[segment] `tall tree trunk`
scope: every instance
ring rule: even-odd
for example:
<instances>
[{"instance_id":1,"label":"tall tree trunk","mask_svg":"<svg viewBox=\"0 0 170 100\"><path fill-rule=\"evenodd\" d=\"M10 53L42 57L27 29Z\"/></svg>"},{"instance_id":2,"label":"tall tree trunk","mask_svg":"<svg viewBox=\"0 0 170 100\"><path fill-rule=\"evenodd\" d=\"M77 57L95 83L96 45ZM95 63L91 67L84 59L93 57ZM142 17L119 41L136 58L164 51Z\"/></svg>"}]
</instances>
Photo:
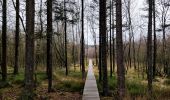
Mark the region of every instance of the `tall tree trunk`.
<instances>
[{"instance_id":1,"label":"tall tree trunk","mask_svg":"<svg viewBox=\"0 0 170 100\"><path fill-rule=\"evenodd\" d=\"M117 50L117 72L118 76L117 74L118 78L118 88L119 98L122 99L125 95L125 73L124 60L123 56L124 56L123 46L122 33L122 4L121 0L116 0L116 40L117 46L116 44Z\"/></svg>"},{"instance_id":2,"label":"tall tree trunk","mask_svg":"<svg viewBox=\"0 0 170 100\"><path fill-rule=\"evenodd\" d=\"M101 47L102 43L102 32L100 32L101 31L100 26L100 25L99 25L99 63L98 67L99 71L99 82L102 82L102 75L103 77L102 72L102 53L103 55L102 50L102 45ZM102 15L100 13L102 12L99 12L99 24L100 24L100 23ZM100 7L100 2L99 1L99 5ZM98 8L100 9L102 8ZM101 15L101 16L100 17L100 15Z\"/></svg>"},{"instance_id":3,"label":"tall tree trunk","mask_svg":"<svg viewBox=\"0 0 170 100\"><path fill-rule=\"evenodd\" d=\"M107 42L106 38L107 40L106 35L107 35L106 28L106 0L100 0L99 3L100 8L99 13L99 19L100 17L99 22L99 29L100 29L99 31L101 35L102 40L101 47L101 51L102 53L101 58L102 62L103 78L103 95L106 96L108 95L108 84L107 69L107 44L106 40Z\"/></svg>"},{"instance_id":4,"label":"tall tree trunk","mask_svg":"<svg viewBox=\"0 0 170 100\"><path fill-rule=\"evenodd\" d=\"M72 23L72 31L73 37L73 41L72 54L73 59L74 71L76 70L75 59L75 36L74 27L74 23ZM72 16L73 16L73 15L72 14Z\"/></svg>"},{"instance_id":5,"label":"tall tree trunk","mask_svg":"<svg viewBox=\"0 0 170 100\"><path fill-rule=\"evenodd\" d=\"M68 74L68 68L67 55L67 19L66 6L66 1L64 0L64 17L65 21L64 19L65 27L64 26L65 35L65 63L66 73L66 77Z\"/></svg>"},{"instance_id":6,"label":"tall tree trunk","mask_svg":"<svg viewBox=\"0 0 170 100\"><path fill-rule=\"evenodd\" d=\"M19 17L19 3L20 5L19 0L16 0L16 25L15 38L15 61L14 70L14 74L18 74L18 58L19 54L18 56L19 46L19 34L20 30L19 26L20 28Z\"/></svg>"},{"instance_id":7,"label":"tall tree trunk","mask_svg":"<svg viewBox=\"0 0 170 100\"><path fill-rule=\"evenodd\" d=\"M114 20L115 13L114 15L115 11L114 8L115 4L114 0L112 0L112 34L113 46L112 45L113 49L113 53L112 51L113 59L113 73L115 70L115 34L114 36L115 30L114 31L115 24L114 26L115 22L115 18Z\"/></svg>"},{"instance_id":8,"label":"tall tree trunk","mask_svg":"<svg viewBox=\"0 0 170 100\"><path fill-rule=\"evenodd\" d=\"M155 4L155 0L153 0L153 22L154 26L153 24L154 30L153 29L154 33L154 49L153 53L154 51L153 56L153 78L155 78L156 72L156 66L157 52L157 41L156 28L156 17L155 10L156 12L155 8L156 10Z\"/></svg>"},{"instance_id":9,"label":"tall tree trunk","mask_svg":"<svg viewBox=\"0 0 170 100\"><path fill-rule=\"evenodd\" d=\"M47 61L48 75L48 92L51 92L52 90L52 36L53 32L52 19L52 0L47 0Z\"/></svg>"},{"instance_id":10,"label":"tall tree trunk","mask_svg":"<svg viewBox=\"0 0 170 100\"><path fill-rule=\"evenodd\" d=\"M25 50L26 50L25 54L26 52L25 57L25 89L24 89L26 94L24 95L27 95L27 98L32 98L33 91L34 87L34 81L33 77L34 73L34 24L35 20L34 22L35 14L35 1L33 0L26 0L26 46Z\"/></svg>"},{"instance_id":11,"label":"tall tree trunk","mask_svg":"<svg viewBox=\"0 0 170 100\"><path fill-rule=\"evenodd\" d=\"M99 64L98 67L100 67L98 68L99 69L99 82L101 82L102 81L102 62L101 62L102 60L101 60L102 59L101 45L102 45L102 36L101 35L103 34L101 32L99 33ZM100 30L99 30L100 31Z\"/></svg>"},{"instance_id":12,"label":"tall tree trunk","mask_svg":"<svg viewBox=\"0 0 170 100\"><path fill-rule=\"evenodd\" d=\"M98 66L98 60L97 49L96 38L96 34L95 37L94 43L95 47L95 61L96 59L95 63L96 61L96 66Z\"/></svg>"},{"instance_id":13,"label":"tall tree trunk","mask_svg":"<svg viewBox=\"0 0 170 100\"><path fill-rule=\"evenodd\" d=\"M82 79L85 79L85 71L84 58L84 0L82 0L82 17L81 15L82 19L82 29L81 42L81 57L82 71Z\"/></svg>"},{"instance_id":14,"label":"tall tree trunk","mask_svg":"<svg viewBox=\"0 0 170 100\"><path fill-rule=\"evenodd\" d=\"M163 41L162 39L163 45L163 51L162 49L163 57L163 61L164 73L167 74L167 70L166 59L166 31L165 30L166 20L164 15L162 15L162 26L163 30L162 28L163 37ZM164 9L163 11L165 11Z\"/></svg>"},{"instance_id":15,"label":"tall tree trunk","mask_svg":"<svg viewBox=\"0 0 170 100\"><path fill-rule=\"evenodd\" d=\"M88 34L88 20L87 22L87 42L86 46L87 44L86 49L88 51L85 51L86 59L86 65L88 65L88 60L87 62L88 58L88 52L89 48L88 43L88 38L89 40L88 36L89 32Z\"/></svg>"},{"instance_id":16,"label":"tall tree trunk","mask_svg":"<svg viewBox=\"0 0 170 100\"><path fill-rule=\"evenodd\" d=\"M3 0L2 10L3 8L2 13L3 11L2 20L3 18L2 25L2 63L1 67L2 71L2 80L5 81L6 81L7 77L7 61L6 60L7 54L6 49L7 51L7 19L6 21L7 17L6 15L7 7L7 3L6 5L7 1L8 0Z\"/></svg>"},{"instance_id":17,"label":"tall tree trunk","mask_svg":"<svg viewBox=\"0 0 170 100\"><path fill-rule=\"evenodd\" d=\"M147 73L148 83L148 90L150 97L152 94L152 82L153 70L152 66L153 68L152 63L152 7L153 3L152 0L149 0L149 10L148 25L148 30L147 45L147 65L148 69Z\"/></svg>"},{"instance_id":18,"label":"tall tree trunk","mask_svg":"<svg viewBox=\"0 0 170 100\"><path fill-rule=\"evenodd\" d=\"M113 70L112 67L113 69L112 64L112 7L113 3L112 5L112 0L110 0L110 77L112 77Z\"/></svg>"}]
</instances>

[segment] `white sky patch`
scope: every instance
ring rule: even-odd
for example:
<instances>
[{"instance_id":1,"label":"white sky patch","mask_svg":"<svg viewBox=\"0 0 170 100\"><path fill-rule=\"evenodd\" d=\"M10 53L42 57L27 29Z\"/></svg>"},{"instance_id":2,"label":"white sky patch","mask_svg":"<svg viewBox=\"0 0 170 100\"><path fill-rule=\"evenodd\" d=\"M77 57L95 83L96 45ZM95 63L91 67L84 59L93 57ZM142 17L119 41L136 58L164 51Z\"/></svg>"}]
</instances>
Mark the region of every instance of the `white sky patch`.
<instances>
[{"instance_id":1,"label":"white sky patch","mask_svg":"<svg viewBox=\"0 0 170 100\"><path fill-rule=\"evenodd\" d=\"M146 0L131 0L131 11L132 23L134 30L135 39L139 39L141 32L143 36L146 36L147 34L147 25L148 19L141 16L146 16L148 12L147 11L143 11L142 8L147 8ZM97 10L91 11L89 13L89 7L92 3L92 0L85 0L85 7L84 26L85 40L86 44L92 45L94 44L93 36L92 35L92 31L90 27L90 22L87 22L87 17L89 17L91 13L92 15L93 13L94 17L98 17L99 16L99 12ZM7 12L8 16L7 19L8 31L10 30L14 31L15 27L15 11L11 0L6 0L8 1ZM20 14L24 21L24 25L25 24L25 20L26 16L25 15L25 4L24 0L20 0L21 5L20 3L21 10ZM95 26L95 31L97 38L97 43L98 45L99 37L99 33L98 24L99 22L97 18L95 21L95 23L98 23ZM159 15L157 19L157 28L160 28L160 21L161 13L159 13ZM41 0L35 0L36 2L36 11L39 11L40 7L39 6L39 1ZM170 17L170 11L168 11L167 17L167 22L169 25L170 23ZM44 3L47 0L43 0L43 5L43 9L46 9L46 5ZM161 12L160 6L158 3L157 6L158 12ZM44 23L46 23L46 15L44 14L43 13ZM81 6L81 0L76 0L74 1L78 2L79 6ZM35 16L36 22L38 22L38 18L36 17ZM2 12L2 7L0 7L0 11ZM2 27L2 23L0 23L0 27ZM1 22L2 21L2 17L0 17ZM160 37L161 37L161 32L159 33ZM2 16L2 13L0 13L0 16ZM22 26L20 23L21 26L20 26L22 30ZM160 0L156 0L157 2ZM68 31L70 30L68 27ZM36 15L37 17L37 12ZM61 1L63 0L59 0ZM97 7L96 9L98 9Z\"/></svg>"}]
</instances>

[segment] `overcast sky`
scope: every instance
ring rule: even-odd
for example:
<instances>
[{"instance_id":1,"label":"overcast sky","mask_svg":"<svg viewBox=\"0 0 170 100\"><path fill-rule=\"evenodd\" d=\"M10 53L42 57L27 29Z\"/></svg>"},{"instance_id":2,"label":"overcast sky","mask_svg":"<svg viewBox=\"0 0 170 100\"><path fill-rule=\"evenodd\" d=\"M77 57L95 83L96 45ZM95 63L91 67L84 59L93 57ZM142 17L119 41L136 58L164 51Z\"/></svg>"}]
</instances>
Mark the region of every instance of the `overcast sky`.
<instances>
[{"instance_id":1,"label":"overcast sky","mask_svg":"<svg viewBox=\"0 0 170 100\"><path fill-rule=\"evenodd\" d=\"M144 2L146 0L131 0L132 4L131 5L131 11L132 23L134 26L138 26L135 24L140 24L137 22L141 20L140 19L141 14L145 14L145 12L141 11L141 7L142 9L145 5L146 6ZM89 37L88 40L89 38L88 44L93 45L94 43L92 35L89 31L88 34L89 32L88 37ZM88 0L88 2L86 2L86 5L90 5L92 2L91 1L93 0ZM98 28L97 30L96 28L97 38L99 35ZM86 43L87 41L87 34L86 36ZM125 0L121 0L123 1ZM87 9L89 8L85 8ZM125 10L124 8L123 10ZM85 10L87 11L89 10ZM96 27L98 27L97 25ZM136 36L138 36L137 34Z\"/></svg>"},{"instance_id":2,"label":"overcast sky","mask_svg":"<svg viewBox=\"0 0 170 100\"><path fill-rule=\"evenodd\" d=\"M140 16L147 15L148 12L147 11L143 11L142 8L147 8L146 0L131 0L131 11L132 23L134 30L135 38L136 40L139 39L140 34L142 33L143 36L146 36L147 32L147 18L144 18ZM90 22L87 22L87 16L90 16L90 13L95 15L93 16L97 17L98 16L98 12L96 11L90 11L89 13L89 5L93 4L92 3L92 0L84 0L85 2L85 23L84 27L85 35L85 40L87 44L87 37L88 39L88 44L93 45L94 43L92 35L90 26L89 25ZM7 11L8 15L8 29L14 29L15 23L15 13L14 8L12 4L11 0L8 0L8 7ZM25 19L25 3L21 1L23 1L24 0L20 0L21 2L21 11L20 15ZM125 10L124 5L122 10L123 12L123 23L127 22L126 21L125 16L124 18L125 12ZM98 31L98 27L96 24L95 28L96 28L95 32L97 35L97 40L98 38L99 33ZM38 4L39 0L35 0L37 5L36 6L36 10L40 9ZM127 32L124 32L124 36L128 37L128 36ZM170 17L167 19L167 23L170 23ZM74 0L80 3L79 4L81 3L81 0ZM167 16L170 16L170 14L170 10L169 13ZM157 17L158 23L160 23L158 18ZM94 23L98 23L98 20L94 20L97 21ZM160 27L160 25L157 25L157 27ZM1 6L0 9L1 10L2 10ZM2 16L1 12L0 15L1 16ZM125 39L124 37L124 41L126 41ZM45 5L46 4L42 5L45 6ZM42 0L45 1L47 0ZM157 6L159 5L158 3ZM1 27L1 22L0 25ZM126 39L128 40L127 37ZM125 0L121 0L123 1ZM159 1L161 0L157 0ZM159 9L158 11L160 11ZM44 16L46 16L45 14ZM2 20L1 18L0 20Z\"/></svg>"}]
</instances>

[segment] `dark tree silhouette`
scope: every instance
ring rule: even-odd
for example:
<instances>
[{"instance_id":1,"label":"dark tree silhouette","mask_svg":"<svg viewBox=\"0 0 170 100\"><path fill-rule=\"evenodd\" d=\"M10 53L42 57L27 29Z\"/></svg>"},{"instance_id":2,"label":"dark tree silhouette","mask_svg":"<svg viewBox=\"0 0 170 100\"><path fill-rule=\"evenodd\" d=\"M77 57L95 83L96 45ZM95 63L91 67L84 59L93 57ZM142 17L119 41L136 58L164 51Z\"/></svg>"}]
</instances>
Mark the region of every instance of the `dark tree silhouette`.
<instances>
[{"instance_id":1,"label":"dark tree silhouette","mask_svg":"<svg viewBox=\"0 0 170 100\"><path fill-rule=\"evenodd\" d=\"M26 98L32 98L34 86L34 77L33 79L34 73L34 24L35 20L34 22L35 14L35 1L33 0L26 0L26 45L25 50L26 50L25 54L26 52L25 59L25 90L24 88Z\"/></svg>"},{"instance_id":2,"label":"dark tree silhouette","mask_svg":"<svg viewBox=\"0 0 170 100\"><path fill-rule=\"evenodd\" d=\"M106 28L106 0L100 0L99 3L99 8L100 6L99 11L99 31L101 35L102 40L101 44L101 48L102 56L101 54L102 66L101 64L102 68L103 76L102 82L103 80L103 95L106 96L108 95L108 84L107 69L107 50L106 33L107 35Z\"/></svg>"},{"instance_id":3,"label":"dark tree silhouette","mask_svg":"<svg viewBox=\"0 0 170 100\"><path fill-rule=\"evenodd\" d=\"M103 81L102 80L102 63L101 60L102 62L101 58L102 54L101 49L101 43L102 45L101 41L102 43L102 38L100 32L99 35L99 63L98 67L99 71L99 82Z\"/></svg>"},{"instance_id":4,"label":"dark tree silhouette","mask_svg":"<svg viewBox=\"0 0 170 100\"><path fill-rule=\"evenodd\" d=\"M52 0L47 0L47 67L48 71L47 69L48 73L48 92L51 92L52 90L52 35L53 31L52 24Z\"/></svg>"},{"instance_id":5,"label":"dark tree silhouette","mask_svg":"<svg viewBox=\"0 0 170 100\"><path fill-rule=\"evenodd\" d=\"M84 0L82 0L82 16L81 14L82 20L81 18L82 22L82 28L81 41L81 57L82 71L82 79L85 79L85 70L84 57L85 56L84 49Z\"/></svg>"},{"instance_id":6,"label":"dark tree silhouette","mask_svg":"<svg viewBox=\"0 0 170 100\"><path fill-rule=\"evenodd\" d=\"M156 72L156 66L157 52L157 41L156 28L156 11L155 0L153 0L153 24L154 38L154 45L153 50L154 48L153 53L153 78L155 78Z\"/></svg>"},{"instance_id":7,"label":"dark tree silhouette","mask_svg":"<svg viewBox=\"0 0 170 100\"><path fill-rule=\"evenodd\" d=\"M7 14L6 10L7 12L7 3L6 5L7 1L5 0L3 0L2 11L3 15L2 16L2 63L1 67L2 71L2 80L5 81L6 81L7 77L7 63L6 58L7 60L6 56L7 58L7 51L6 53L7 47L7 19L6 21L7 17L6 12Z\"/></svg>"},{"instance_id":8,"label":"dark tree silhouette","mask_svg":"<svg viewBox=\"0 0 170 100\"><path fill-rule=\"evenodd\" d=\"M149 10L148 14L149 12L148 21L148 30L147 45L147 65L148 69L147 73L148 83L148 90L150 97L152 94L152 82L153 70L152 66L153 68L152 63L153 65L152 60L152 16L153 12L152 14L153 8L152 9L153 5L153 0L149 0Z\"/></svg>"},{"instance_id":9,"label":"dark tree silhouette","mask_svg":"<svg viewBox=\"0 0 170 100\"><path fill-rule=\"evenodd\" d=\"M125 72L124 61L123 54L124 56L123 48L122 33L122 4L121 0L116 0L116 39L117 55L117 68L118 84L118 90L119 98L123 98L125 94Z\"/></svg>"},{"instance_id":10,"label":"dark tree silhouette","mask_svg":"<svg viewBox=\"0 0 170 100\"><path fill-rule=\"evenodd\" d=\"M18 56L19 52L18 54L19 50L19 36L20 30L19 26L20 28L19 15L20 17L19 13L20 7L19 8L20 5L19 0L16 0L16 25L15 38L15 59L14 70L14 74L18 74L18 58L19 54Z\"/></svg>"},{"instance_id":11,"label":"dark tree silhouette","mask_svg":"<svg viewBox=\"0 0 170 100\"><path fill-rule=\"evenodd\" d=\"M67 55L67 19L66 6L66 1L64 0L64 17L65 21L64 19L65 27L64 26L65 35L65 63L66 73L66 77L68 74L68 68Z\"/></svg>"},{"instance_id":12,"label":"dark tree silhouette","mask_svg":"<svg viewBox=\"0 0 170 100\"><path fill-rule=\"evenodd\" d=\"M103 33L99 32L99 63L98 67L99 71L99 82L103 81L102 80L102 49L101 51L102 46L101 48L102 42L102 34ZM100 16L99 17L100 19ZM100 29L99 30L100 32Z\"/></svg>"},{"instance_id":13,"label":"dark tree silhouette","mask_svg":"<svg viewBox=\"0 0 170 100\"><path fill-rule=\"evenodd\" d=\"M113 71L115 71L115 33L114 35L115 31L115 29L114 31L115 25L114 26L115 22L115 10L114 6L115 8L115 4L114 0L112 0L112 37L113 45L112 43L113 51L112 53L113 57Z\"/></svg>"},{"instance_id":14,"label":"dark tree silhouette","mask_svg":"<svg viewBox=\"0 0 170 100\"><path fill-rule=\"evenodd\" d=\"M112 77L113 70L112 67L113 69L112 60L112 8L113 10L112 5L112 0L110 0L110 77Z\"/></svg>"}]
</instances>

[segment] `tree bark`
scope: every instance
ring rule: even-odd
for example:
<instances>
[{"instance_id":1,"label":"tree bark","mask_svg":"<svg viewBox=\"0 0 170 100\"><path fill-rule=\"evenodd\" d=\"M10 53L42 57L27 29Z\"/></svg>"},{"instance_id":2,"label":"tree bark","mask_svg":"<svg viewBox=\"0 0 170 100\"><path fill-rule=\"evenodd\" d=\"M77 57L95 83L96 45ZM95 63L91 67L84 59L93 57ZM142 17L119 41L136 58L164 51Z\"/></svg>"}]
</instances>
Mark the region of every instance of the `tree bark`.
<instances>
[{"instance_id":1,"label":"tree bark","mask_svg":"<svg viewBox=\"0 0 170 100\"><path fill-rule=\"evenodd\" d=\"M66 1L64 0L64 20L65 18L64 22L65 26L64 25L65 37L65 63L66 73L66 77L68 74L68 68L67 55L67 19L66 6Z\"/></svg>"},{"instance_id":2,"label":"tree bark","mask_svg":"<svg viewBox=\"0 0 170 100\"><path fill-rule=\"evenodd\" d=\"M6 13L7 9L7 0L3 0L2 11L3 15L2 16L3 21L2 22L2 63L1 67L2 71L2 80L5 81L6 81L7 77L7 63L6 58L7 60L6 56L7 58L7 51L6 53L7 47L7 14L6 16L7 12Z\"/></svg>"},{"instance_id":3,"label":"tree bark","mask_svg":"<svg viewBox=\"0 0 170 100\"><path fill-rule=\"evenodd\" d=\"M47 69L48 73L48 92L51 92L52 90L52 36L53 32L52 19L52 0L47 0L47 65L48 71Z\"/></svg>"},{"instance_id":4,"label":"tree bark","mask_svg":"<svg viewBox=\"0 0 170 100\"><path fill-rule=\"evenodd\" d=\"M101 35L102 40L101 47L102 56L101 54L102 65L103 75L103 81L102 79L103 83L103 95L106 96L108 95L108 84L107 69L107 40L106 36L107 38L106 34L107 36L106 27L106 0L100 0L99 3L100 8L99 13L99 29L100 29L99 31Z\"/></svg>"},{"instance_id":5,"label":"tree bark","mask_svg":"<svg viewBox=\"0 0 170 100\"><path fill-rule=\"evenodd\" d=\"M110 0L110 77L112 77L113 70L112 67L113 69L112 64L112 0Z\"/></svg>"},{"instance_id":6,"label":"tree bark","mask_svg":"<svg viewBox=\"0 0 170 100\"><path fill-rule=\"evenodd\" d=\"M115 4L114 0L112 0L112 23L113 21L112 26L112 35L113 45L112 43L113 51L112 53L113 57L113 73L115 70L115 33L114 35L115 32L114 27L115 29L115 24L114 26L115 22L115 18L114 20L115 13L114 15L115 11L114 8Z\"/></svg>"},{"instance_id":7,"label":"tree bark","mask_svg":"<svg viewBox=\"0 0 170 100\"><path fill-rule=\"evenodd\" d=\"M155 0L153 0L153 22L154 26L153 24L154 30L153 28L154 34L154 46L153 59L153 78L155 78L156 72L156 66L157 52L157 41L156 28L156 17L155 10L156 12L155 8L156 10L155 4Z\"/></svg>"},{"instance_id":8,"label":"tree bark","mask_svg":"<svg viewBox=\"0 0 170 100\"><path fill-rule=\"evenodd\" d=\"M35 22L34 20L35 16L34 18L35 14L35 1L33 0L26 0L26 46L25 50L26 50L25 54L26 52L25 57L25 88L24 90L26 94L24 94L28 96L28 98L32 98L34 86L34 81L33 77L34 73L34 22Z\"/></svg>"},{"instance_id":9,"label":"tree bark","mask_svg":"<svg viewBox=\"0 0 170 100\"><path fill-rule=\"evenodd\" d=\"M72 53L72 57L73 61L74 71L76 70L76 66L75 57L75 38L74 27L74 23L72 23L72 30L73 38L73 42ZM72 16L73 16L73 15L72 14Z\"/></svg>"},{"instance_id":10,"label":"tree bark","mask_svg":"<svg viewBox=\"0 0 170 100\"><path fill-rule=\"evenodd\" d=\"M117 50L117 68L118 84L118 90L119 98L122 99L123 99L123 98L125 95L125 73L124 60L123 56L124 56L123 46L122 33L122 4L121 0L116 0L116 40L117 46L116 44Z\"/></svg>"},{"instance_id":11,"label":"tree bark","mask_svg":"<svg viewBox=\"0 0 170 100\"><path fill-rule=\"evenodd\" d=\"M82 30L81 43L81 57L82 71L82 78L84 81L85 77L85 71L84 58L84 54L85 56L84 51L84 0L82 0L82 17L81 15L82 19Z\"/></svg>"},{"instance_id":12,"label":"tree bark","mask_svg":"<svg viewBox=\"0 0 170 100\"><path fill-rule=\"evenodd\" d=\"M19 54L18 56L19 48L19 37L20 29L19 16L19 4L20 6L19 0L16 0L16 25L15 38L15 61L14 70L14 74L18 74L18 58Z\"/></svg>"},{"instance_id":13,"label":"tree bark","mask_svg":"<svg viewBox=\"0 0 170 100\"><path fill-rule=\"evenodd\" d=\"M153 68L152 63L152 10L153 12L152 7L153 3L152 0L149 0L149 10L148 25L148 30L147 45L147 65L148 69L147 73L148 83L148 92L151 97L152 95L152 82L153 70L152 66Z\"/></svg>"}]
</instances>

